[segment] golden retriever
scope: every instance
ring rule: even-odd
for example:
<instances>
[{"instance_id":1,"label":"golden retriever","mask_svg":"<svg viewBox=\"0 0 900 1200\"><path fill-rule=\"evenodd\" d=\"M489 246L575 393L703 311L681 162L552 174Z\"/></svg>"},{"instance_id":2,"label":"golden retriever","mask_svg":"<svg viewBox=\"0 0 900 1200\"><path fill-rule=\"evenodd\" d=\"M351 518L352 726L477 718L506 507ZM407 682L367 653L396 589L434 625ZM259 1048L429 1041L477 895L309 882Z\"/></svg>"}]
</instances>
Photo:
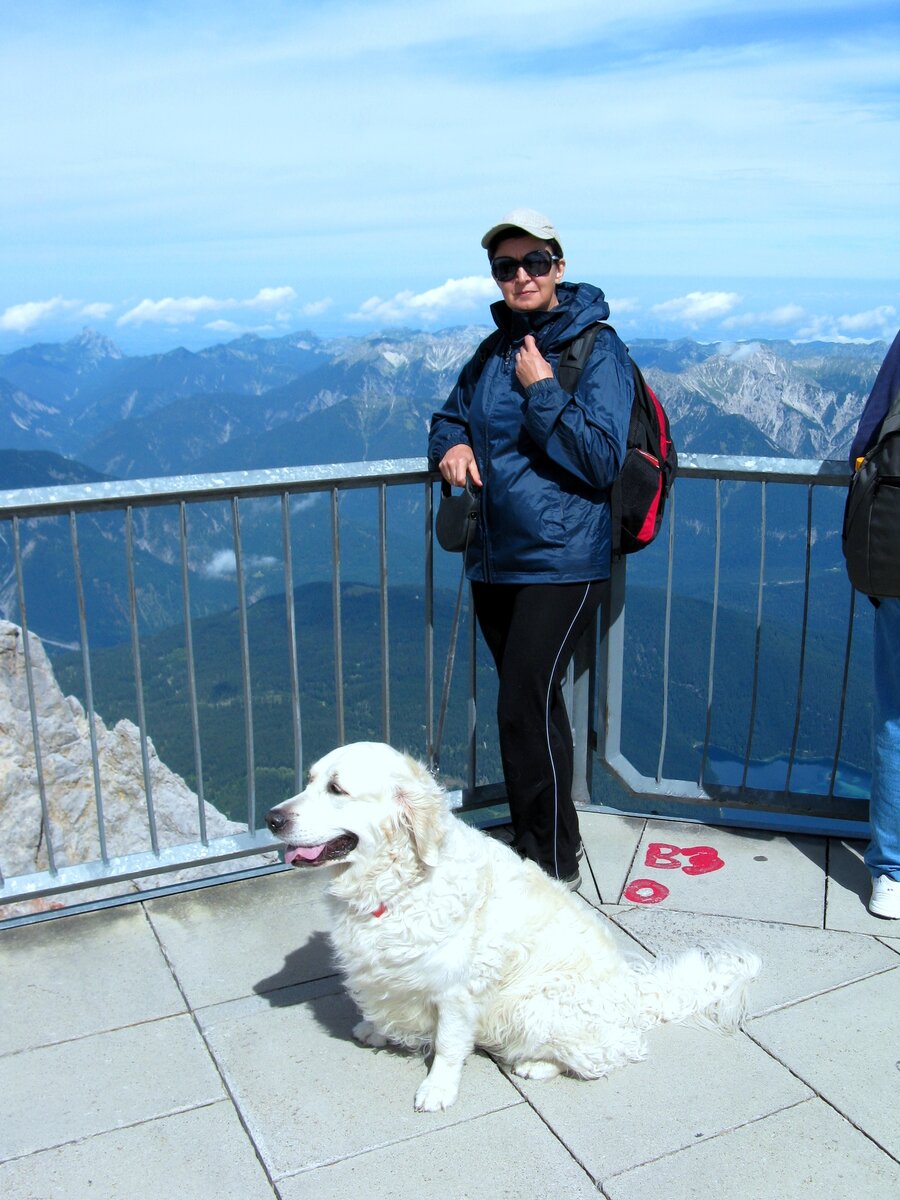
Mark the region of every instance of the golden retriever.
<instances>
[{"instance_id":1,"label":"golden retriever","mask_svg":"<svg viewBox=\"0 0 900 1200\"><path fill-rule=\"evenodd\" d=\"M441 787L422 764L384 744L362 742L335 749L313 765L305 791L273 808L265 819L270 831L286 843L285 862L298 867L331 867L332 942L348 988L364 1019L353 1030L355 1038L375 1048L389 1043L433 1052L432 1065L414 1098L417 1111L444 1110L456 1101L464 1060L479 1046L523 1077L547 1079L563 1071L588 1080L646 1055L644 1031L661 1021L690 1020L736 1029L744 1012L746 986L759 970L758 958L738 948L695 949L650 963L625 959L607 930L605 918L535 865L452 815Z\"/></svg>"}]
</instances>

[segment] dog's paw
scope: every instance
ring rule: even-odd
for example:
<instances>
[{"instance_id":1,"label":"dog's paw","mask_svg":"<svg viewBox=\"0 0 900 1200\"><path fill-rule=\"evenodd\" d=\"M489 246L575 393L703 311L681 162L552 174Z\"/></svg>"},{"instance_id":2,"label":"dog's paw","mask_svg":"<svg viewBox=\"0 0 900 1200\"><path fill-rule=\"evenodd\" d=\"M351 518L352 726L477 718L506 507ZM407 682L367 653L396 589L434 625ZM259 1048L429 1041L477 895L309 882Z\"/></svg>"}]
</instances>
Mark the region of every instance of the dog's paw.
<instances>
[{"instance_id":1,"label":"dog's paw","mask_svg":"<svg viewBox=\"0 0 900 1200\"><path fill-rule=\"evenodd\" d=\"M362 1044L378 1049L383 1048L387 1045L387 1038L380 1034L372 1022L364 1020L356 1024L353 1028L352 1033L354 1038Z\"/></svg>"},{"instance_id":2,"label":"dog's paw","mask_svg":"<svg viewBox=\"0 0 900 1200\"><path fill-rule=\"evenodd\" d=\"M512 1066L513 1073L522 1078L534 1080L548 1080L560 1074L560 1069L558 1065L547 1061L536 1060L534 1061L521 1061Z\"/></svg>"},{"instance_id":3,"label":"dog's paw","mask_svg":"<svg viewBox=\"0 0 900 1200\"><path fill-rule=\"evenodd\" d=\"M447 1082L433 1081L429 1075L422 1083L416 1093L414 1105L416 1112L435 1112L447 1109L456 1101L458 1094L458 1086Z\"/></svg>"}]
</instances>

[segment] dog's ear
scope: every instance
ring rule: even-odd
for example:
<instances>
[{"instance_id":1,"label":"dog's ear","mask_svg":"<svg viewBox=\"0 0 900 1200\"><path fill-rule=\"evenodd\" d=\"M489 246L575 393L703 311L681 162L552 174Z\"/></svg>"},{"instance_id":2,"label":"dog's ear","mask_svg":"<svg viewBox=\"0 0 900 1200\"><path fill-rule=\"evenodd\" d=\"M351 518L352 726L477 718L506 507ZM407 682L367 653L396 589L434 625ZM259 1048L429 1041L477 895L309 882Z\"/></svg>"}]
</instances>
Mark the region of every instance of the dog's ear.
<instances>
[{"instance_id":1,"label":"dog's ear","mask_svg":"<svg viewBox=\"0 0 900 1200\"><path fill-rule=\"evenodd\" d=\"M418 859L425 865L432 866L436 864L439 849L444 837L444 800L442 790L423 764L407 757L407 769L397 783L397 798L399 806L401 823L409 830Z\"/></svg>"}]
</instances>

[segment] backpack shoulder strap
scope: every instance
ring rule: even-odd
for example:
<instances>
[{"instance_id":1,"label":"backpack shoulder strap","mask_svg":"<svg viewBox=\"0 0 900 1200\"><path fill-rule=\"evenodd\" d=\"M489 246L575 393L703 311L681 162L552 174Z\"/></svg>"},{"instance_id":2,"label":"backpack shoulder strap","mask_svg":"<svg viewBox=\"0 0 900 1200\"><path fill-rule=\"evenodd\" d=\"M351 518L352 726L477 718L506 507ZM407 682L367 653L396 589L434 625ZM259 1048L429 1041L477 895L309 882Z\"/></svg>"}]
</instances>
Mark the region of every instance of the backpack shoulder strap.
<instances>
[{"instance_id":1,"label":"backpack shoulder strap","mask_svg":"<svg viewBox=\"0 0 900 1200\"><path fill-rule=\"evenodd\" d=\"M495 329L483 339L476 349L470 361L472 370L471 379L472 384L476 383L481 375L487 360L495 350L503 335L499 329Z\"/></svg>"},{"instance_id":2,"label":"backpack shoulder strap","mask_svg":"<svg viewBox=\"0 0 900 1200\"><path fill-rule=\"evenodd\" d=\"M558 368L557 377L561 387L571 396L575 393L581 375L592 353L598 333L602 330L609 330L615 334L616 332L613 326L606 322L596 322L590 326L563 349ZM635 365L628 354L629 360Z\"/></svg>"},{"instance_id":3,"label":"backpack shoulder strap","mask_svg":"<svg viewBox=\"0 0 900 1200\"><path fill-rule=\"evenodd\" d=\"M613 328L601 322L590 326L563 349L557 369L557 378L560 385L567 394L574 395L581 375L591 355L599 329Z\"/></svg>"}]
</instances>

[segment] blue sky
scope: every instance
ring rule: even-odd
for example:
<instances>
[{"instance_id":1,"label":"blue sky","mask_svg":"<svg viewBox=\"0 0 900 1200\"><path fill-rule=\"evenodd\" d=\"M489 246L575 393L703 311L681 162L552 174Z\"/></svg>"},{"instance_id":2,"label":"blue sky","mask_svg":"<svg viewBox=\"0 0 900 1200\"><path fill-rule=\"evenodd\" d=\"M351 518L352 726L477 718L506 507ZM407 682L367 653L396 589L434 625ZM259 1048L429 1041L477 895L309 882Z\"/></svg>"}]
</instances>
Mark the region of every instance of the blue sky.
<instances>
[{"instance_id":1,"label":"blue sky","mask_svg":"<svg viewBox=\"0 0 900 1200\"><path fill-rule=\"evenodd\" d=\"M523 204L550 213L564 237L568 278L599 283L610 300L613 321L626 337L891 339L900 324L900 10L892 0L560 0L449 0L432 5L416 0L216 0L0 0L0 351L70 337L89 324L132 352L209 344L251 331L271 337L306 328L323 335L484 323L495 292L479 242L482 232L511 208Z\"/></svg>"}]
</instances>

